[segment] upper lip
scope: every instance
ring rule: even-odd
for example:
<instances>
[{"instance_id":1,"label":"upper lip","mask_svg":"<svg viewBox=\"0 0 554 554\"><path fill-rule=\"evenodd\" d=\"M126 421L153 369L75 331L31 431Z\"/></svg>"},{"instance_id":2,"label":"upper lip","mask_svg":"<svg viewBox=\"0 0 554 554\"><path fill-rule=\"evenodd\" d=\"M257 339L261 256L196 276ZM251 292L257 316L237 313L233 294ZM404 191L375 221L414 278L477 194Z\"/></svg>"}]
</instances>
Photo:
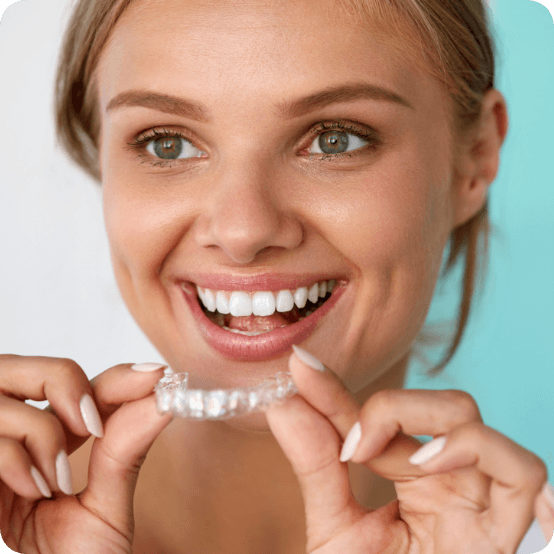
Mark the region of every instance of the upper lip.
<instances>
[{"instance_id":1,"label":"upper lip","mask_svg":"<svg viewBox=\"0 0 554 554\"><path fill-rule=\"evenodd\" d=\"M192 275L179 279L181 281L188 281L202 288L207 288L213 290L244 291L246 292L267 291L277 291L289 289L296 289L302 287L309 286L317 282L326 281L333 279L337 281L346 280L344 276L334 275L330 275L328 272L319 274L314 273L308 274L287 274L271 273L252 275L199 274Z\"/></svg>"}]
</instances>

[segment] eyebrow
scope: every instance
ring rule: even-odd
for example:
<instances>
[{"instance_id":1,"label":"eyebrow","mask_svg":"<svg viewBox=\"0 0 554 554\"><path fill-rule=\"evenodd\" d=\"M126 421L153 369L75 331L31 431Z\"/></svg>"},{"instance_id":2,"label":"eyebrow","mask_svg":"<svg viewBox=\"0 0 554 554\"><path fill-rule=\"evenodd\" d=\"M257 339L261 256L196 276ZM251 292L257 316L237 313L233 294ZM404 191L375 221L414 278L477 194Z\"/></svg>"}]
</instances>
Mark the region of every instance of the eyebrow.
<instances>
[{"instance_id":1,"label":"eyebrow","mask_svg":"<svg viewBox=\"0 0 554 554\"><path fill-rule=\"evenodd\" d=\"M277 114L286 119L296 118L331 104L360 99L370 99L390 102L414 109L410 103L396 93L377 86L365 83L346 84L326 89L296 100L280 102L276 104ZM210 122L210 112L206 106L198 102L183 98L144 90L131 90L123 92L111 99L106 108L106 112L116 109L131 107L145 107L199 121Z\"/></svg>"},{"instance_id":2,"label":"eyebrow","mask_svg":"<svg viewBox=\"0 0 554 554\"><path fill-rule=\"evenodd\" d=\"M329 88L297 100L283 102L277 105L278 113L285 118L295 118L306 114L316 109L321 108L334 103L343 102L360 99L370 99L390 102L399 104L409 108L414 109L412 105L406 100L397 94L393 92L375 85L364 83L353 83L355 84L343 85Z\"/></svg>"}]
</instances>

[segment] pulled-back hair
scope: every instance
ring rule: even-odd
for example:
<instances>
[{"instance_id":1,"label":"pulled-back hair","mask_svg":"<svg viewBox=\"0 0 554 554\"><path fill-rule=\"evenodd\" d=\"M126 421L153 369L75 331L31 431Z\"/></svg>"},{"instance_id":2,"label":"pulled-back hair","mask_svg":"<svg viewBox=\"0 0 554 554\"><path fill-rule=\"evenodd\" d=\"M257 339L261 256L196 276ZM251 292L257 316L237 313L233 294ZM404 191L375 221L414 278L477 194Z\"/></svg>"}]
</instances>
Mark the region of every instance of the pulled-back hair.
<instances>
[{"instance_id":1,"label":"pulled-back hair","mask_svg":"<svg viewBox=\"0 0 554 554\"><path fill-rule=\"evenodd\" d=\"M367 25L385 32L396 40L400 49L409 47L411 52L417 52L425 67L445 88L454 106L451 123L454 136L471 128L480 119L483 95L493 87L495 70L493 44L488 26L486 10L481 0L337 0L337 5L354 16L363 18ZM100 53L117 21L132 0L76 0L63 40L55 83L55 121L58 140L69 155L87 174L100 183L98 140L100 132L100 117L95 72ZM479 271L485 269L488 257L488 239L490 231L487 200L481 211L468 221L453 230L449 239L449 254L443 269L443 278L462 260L464 267L456 331L442 360L426 372L429 377L440 373L452 358L460 343L467 324ZM480 237L484 238L483 249L480 244Z\"/></svg>"}]
</instances>

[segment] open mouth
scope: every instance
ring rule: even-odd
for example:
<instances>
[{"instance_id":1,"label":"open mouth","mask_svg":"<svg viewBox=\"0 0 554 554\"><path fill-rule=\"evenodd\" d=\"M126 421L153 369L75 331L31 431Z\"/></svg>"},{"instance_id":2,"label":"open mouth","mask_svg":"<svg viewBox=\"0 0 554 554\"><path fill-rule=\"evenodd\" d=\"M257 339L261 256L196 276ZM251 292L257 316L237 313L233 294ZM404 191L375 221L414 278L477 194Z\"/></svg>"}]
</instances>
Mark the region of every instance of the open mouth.
<instances>
[{"instance_id":1,"label":"open mouth","mask_svg":"<svg viewBox=\"0 0 554 554\"><path fill-rule=\"evenodd\" d=\"M294 290L266 291L251 292L239 291L217 291L196 286L200 306L208 319L221 328L230 332L247 336L258 336L301 321L323 306L330 298L336 285L336 280L329 280L314 283L306 287L300 287Z\"/></svg>"},{"instance_id":2,"label":"open mouth","mask_svg":"<svg viewBox=\"0 0 554 554\"><path fill-rule=\"evenodd\" d=\"M289 352L293 344L300 344L308 339L328 313L335 307L348 288L348 281L341 278L313 281L309 285L293 289L275 290L274 282L287 280L280 276L265 276L246 279L233 277L224 280L208 275L202 280L214 282L212 289L198 285L191 281L181 281L180 286L202 339L219 354L228 359L251 362L277 358ZM219 285L218 281L225 282L226 286ZM225 287L236 290L221 290Z\"/></svg>"}]
</instances>

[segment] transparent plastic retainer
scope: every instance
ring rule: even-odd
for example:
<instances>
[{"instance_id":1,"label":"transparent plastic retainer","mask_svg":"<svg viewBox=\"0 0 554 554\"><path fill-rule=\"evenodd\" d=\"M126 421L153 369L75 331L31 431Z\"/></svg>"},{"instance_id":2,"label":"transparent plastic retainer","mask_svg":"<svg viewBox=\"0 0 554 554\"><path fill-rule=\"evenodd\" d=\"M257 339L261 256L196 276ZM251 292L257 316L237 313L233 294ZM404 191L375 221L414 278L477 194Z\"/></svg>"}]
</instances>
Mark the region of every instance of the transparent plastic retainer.
<instances>
[{"instance_id":1,"label":"transparent plastic retainer","mask_svg":"<svg viewBox=\"0 0 554 554\"><path fill-rule=\"evenodd\" d=\"M264 411L274 404L282 404L285 400L298 392L290 373L280 371L274 378L267 378L259 385L241 388L205 390L197 389L187 389L188 381L188 373L175 373L171 370L165 370L165 376L159 380L154 389L156 394L157 406L159 414L172 413L178 417L200 420L223 420L253 412Z\"/></svg>"}]
</instances>

